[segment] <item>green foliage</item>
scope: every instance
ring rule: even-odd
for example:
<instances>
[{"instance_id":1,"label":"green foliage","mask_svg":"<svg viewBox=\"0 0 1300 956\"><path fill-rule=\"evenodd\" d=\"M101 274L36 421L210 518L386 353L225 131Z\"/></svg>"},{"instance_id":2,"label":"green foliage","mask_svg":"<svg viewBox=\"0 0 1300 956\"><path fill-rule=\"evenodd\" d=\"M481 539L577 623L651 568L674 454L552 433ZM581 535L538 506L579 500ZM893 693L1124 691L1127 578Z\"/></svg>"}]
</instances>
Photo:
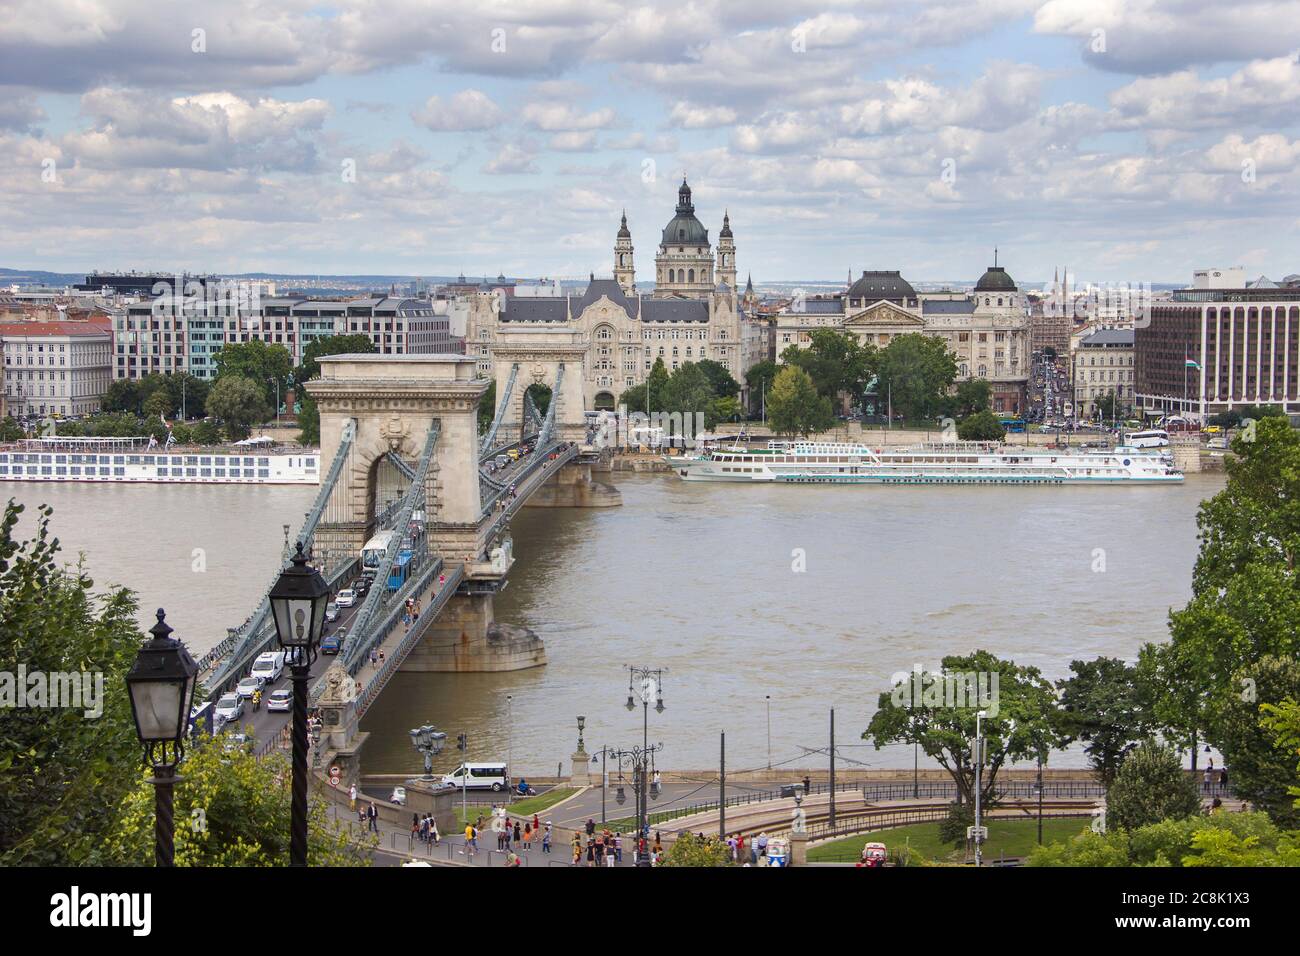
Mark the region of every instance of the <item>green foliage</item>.
<instances>
[{"instance_id":1,"label":"green foliage","mask_svg":"<svg viewBox=\"0 0 1300 956\"><path fill-rule=\"evenodd\" d=\"M967 828L974 826L975 820L973 803L964 802L960 803L954 801L950 805L946 816L939 824L938 829L940 842L959 848L965 847L967 840Z\"/></svg>"},{"instance_id":2,"label":"green foliage","mask_svg":"<svg viewBox=\"0 0 1300 956\"><path fill-rule=\"evenodd\" d=\"M480 434L485 433L495 418L497 407L496 381L492 380L489 384L487 389L480 399L477 412L477 427ZM317 426L316 442L319 442L319 431Z\"/></svg>"},{"instance_id":3,"label":"green foliage","mask_svg":"<svg viewBox=\"0 0 1300 956\"><path fill-rule=\"evenodd\" d=\"M688 831L680 834L664 853L661 865L672 867L718 867L730 865L729 850L725 843L712 836L701 837Z\"/></svg>"},{"instance_id":4,"label":"green foliage","mask_svg":"<svg viewBox=\"0 0 1300 956\"><path fill-rule=\"evenodd\" d=\"M1126 755L1151 734L1151 721L1136 667L1115 658L1099 657L1091 661L1073 660L1069 666L1074 676L1057 682L1061 694L1058 726L1065 735L1065 742L1083 741L1090 764L1100 783L1109 789Z\"/></svg>"},{"instance_id":5,"label":"green foliage","mask_svg":"<svg viewBox=\"0 0 1300 956\"><path fill-rule=\"evenodd\" d=\"M247 342L227 344L215 356L217 371L217 380L213 387L214 393L223 378L237 377L247 379L256 386L262 396L264 406L274 410L277 392L281 397L292 381L292 357L287 348L280 344L269 344L259 339L253 339ZM209 413L224 417L209 405Z\"/></svg>"},{"instance_id":6,"label":"green foliage","mask_svg":"<svg viewBox=\"0 0 1300 956\"><path fill-rule=\"evenodd\" d=\"M1134 749L1123 761L1107 794L1107 826L1132 831L1169 818L1179 819L1199 814L1201 805L1195 780L1182 770L1180 759L1175 751L1152 740L1147 740Z\"/></svg>"},{"instance_id":7,"label":"green foliage","mask_svg":"<svg viewBox=\"0 0 1300 956\"><path fill-rule=\"evenodd\" d=\"M1128 410L1129 406L1122 402L1114 390L1110 390L1096 399L1095 404L1102 421L1114 421L1124 417Z\"/></svg>"},{"instance_id":8,"label":"green foliage","mask_svg":"<svg viewBox=\"0 0 1300 956\"><path fill-rule=\"evenodd\" d=\"M907 422L922 422L934 419L945 406L948 392L957 375L955 356L941 338L920 333L905 333L895 337L877 355L877 396L882 408L888 398L895 413L901 413Z\"/></svg>"},{"instance_id":9,"label":"green foliage","mask_svg":"<svg viewBox=\"0 0 1300 956\"><path fill-rule=\"evenodd\" d=\"M738 420L742 413L742 407L739 400L734 397L719 397L712 402L709 410L706 414L706 426L712 428L720 422L734 421Z\"/></svg>"},{"instance_id":10,"label":"green foliage","mask_svg":"<svg viewBox=\"0 0 1300 956\"><path fill-rule=\"evenodd\" d=\"M1214 866L1295 866L1300 864L1300 834L1280 831L1264 813L1227 813L1220 811L1211 814L1161 820L1131 831L1113 829L1104 835L1088 831L1066 842L1046 845L1033 851L1027 861L1028 866L1074 866L1078 867L1159 866L1207 867Z\"/></svg>"},{"instance_id":11,"label":"green foliage","mask_svg":"<svg viewBox=\"0 0 1300 956\"><path fill-rule=\"evenodd\" d=\"M1235 688L1223 692L1214 713L1213 738L1231 768L1233 793L1268 814L1281 828L1300 828L1300 809L1293 804L1289 791L1297 782L1296 752L1277 740L1275 735L1261 720L1261 707L1282 705L1288 699L1300 699L1300 662L1291 657L1264 656L1255 664L1240 671L1234 681Z\"/></svg>"},{"instance_id":12,"label":"green foliage","mask_svg":"<svg viewBox=\"0 0 1300 956\"><path fill-rule=\"evenodd\" d=\"M547 414L552 398L552 390L549 386L542 384L533 384L527 388L526 393L532 396L533 402L536 407L538 412L543 416Z\"/></svg>"},{"instance_id":13,"label":"green foliage","mask_svg":"<svg viewBox=\"0 0 1300 956\"><path fill-rule=\"evenodd\" d=\"M0 671L16 674L21 664L29 671L102 673L102 716L87 718L84 708L0 708L0 865L73 865L86 862L90 850L102 837L110 820L104 808L113 806L135 781L141 757L123 681L142 640L135 623L135 598L125 589L95 595L92 582L81 567L61 568L58 562L59 542L49 534L50 507L38 508L34 537L21 542L13 537L23 506L8 501L0 531Z\"/></svg>"},{"instance_id":14,"label":"green foliage","mask_svg":"<svg viewBox=\"0 0 1300 956\"><path fill-rule=\"evenodd\" d=\"M767 397L767 408L770 425L776 433L805 436L831 428L835 422L830 398L820 395L808 373L796 365L787 365L776 377Z\"/></svg>"},{"instance_id":15,"label":"green foliage","mask_svg":"<svg viewBox=\"0 0 1300 956\"><path fill-rule=\"evenodd\" d=\"M192 442L203 445L214 445L222 443L221 431L213 422L205 419L196 424L190 429Z\"/></svg>"},{"instance_id":16,"label":"green foliage","mask_svg":"<svg viewBox=\"0 0 1300 956\"><path fill-rule=\"evenodd\" d=\"M910 682L880 695L877 709L862 737L872 740L877 749L893 743L916 744L950 774L964 802L974 802L975 768L971 758L979 707L996 702L982 724L986 742L986 763L981 775L982 800L989 805L999 770L1005 763L1044 756L1061 745L1061 735L1055 727L1055 696L1052 686L1034 666L1019 666L980 649L967 656L944 656L939 674L923 672L918 693ZM962 684L958 693L947 694L943 675L986 674L989 697L993 697L992 677L996 674L997 688L995 701L982 702Z\"/></svg>"},{"instance_id":17,"label":"green foliage","mask_svg":"<svg viewBox=\"0 0 1300 956\"><path fill-rule=\"evenodd\" d=\"M984 410L975 413L961 420L957 426L958 438L965 441L1001 441L1005 436L1006 432L998 417L992 411Z\"/></svg>"},{"instance_id":18,"label":"green foliage","mask_svg":"<svg viewBox=\"0 0 1300 956\"><path fill-rule=\"evenodd\" d=\"M374 353L376 349L370 337L364 334L346 334L321 337L312 340L303 350L303 363L293 372L293 381L299 385L319 376L320 369L318 360L325 355ZM302 445L319 445L320 439L318 406L307 390L300 387L298 397L300 404L298 419L301 430L298 440Z\"/></svg>"},{"instance_id":19,"label":"green foliage","mask_svg":"<svg viewBox=\"0 0 1300 956\"><path fill-rule=\"evenodd\" d=\"M283 866L288 865L291 811L291 772L287 758L277 752L259 762L248 750L235 744L225 733L188 752L178 771L183 780L175 786L175 862L177 866ZM133 788L117 808L113 826L93 856L92 863L104 866L146 866L153 861L154 789L146 774L133 777ZM369 863L367 848L350 843L346 832L328 821L326 802L309 797L308 864L314 866L363 866ZM197 817L203 821L201 828L190 824Z\"/></svg>"},{"instance_id":20,"label":"green foliage","mask_svg":"<svg viewBox=\"0 0 1300 956\"><path fill-rule=\"evenodd\" d=\"M957 418L965 418L986 411L991 411L993 390L992 384L985 379L971 378L958 383L949 403L952 415Z\"/></svg>"},{"instance_id":21,"label":"green foliage","mask_svg":"<svg viewBox=\"0 0 1300 956\"><path fill-rule=\"evenodd\" d=\"M664 389L662 399L664 406L664 411L681 414L683 422L692 421L697 413L705 414L707 428L710 424L708 421L716 395L708 375L695 363L685 362L672 372Z\"/></svg>"},{"instance_id":22,"label":"green foliage","mask_svg":"<svg viewBox=\"0 0 1300 956\"><path fill-rule=\"evenodd\" d=\"M640 385L627 389L619 396L618 405L626 407L628 412L652 413L666 410L664 403L664 393L669 380L669 375L662 358L657 358L646 381Z\"/></svg>"},{"instance_id":23,"label":"green foliage","mask_svg":"<svg viewBox=\"0 0 1300 956\"><path fill-rule=\"evenodd\" d=\"M207 403L209 411L224 423L229 438L240 439L247 437L253 425L265 420L271 414L263 392L256 383L240 375L228 374L218 379L209 394Z\"/></svg>"},{"instance_id":24,"label":"green foliage","mask_svg":"<svg viewBox=\"0 0 1300 956\"><path fill-rule=\"evenodd\" d=\"M773 381L781 368L774 362L766 359L757 363L744 373L748 390L749 410L751 415L759 414L764 404L765 395L771 388Z\"/></svg>"},{"instance_id":25,"label":"green foliage","mask_svg":"<svg viewBox=\"0 0 1300 956\"><path fill-rule=\"evenodd\" d=\"M694 365L705 374L716 398L734 398L739 395L740 385L731 374L727 368L717 361L709 359L702 359Z\"/></svg>"},{"instance_id":26,"label":"green foliage","mask_svg":"<svg viewBox=\"0 0 1300 956\"><path fill-rule=\"evenodd\" d=\"M877 354L874 347L861 344L854 334L831 329L816 329L809 334L810 344L806 349L791 345L782 354L783 363L803 369L814 383L818 394L834 402L846 395L852 402L859 402L873 375Z\"/></svg>"},{"instance_id":27,"label":"green foliage","mask_svg":"<svg viewBox=\"0 0 1300 956\"><path fill-rule=\"evenodd\" d=\"M1264 715L1261 721L1263 727L1270 732L1277 746L1288 750L1293 756L1300 752L1300 705L1295 698L1289 698L1277 704L1264 704L1261 709ZM1293 805L1300 809L1300 786L1293 785L1288 788L1288 793L1296 798ZM1300 778L1300 764L1296 765L1296 774Z\"/></svg>"},{"instance_id":28,"label":"green foliage","mask_svg":"<svg viewBox=\"0 0 1300 956\"><path fill-rule=\"evenodd\" d=\"M11 416L6 416L0 423L0 442L12 442L17 441L25 437L26 433L18 422Z\"/></svg>"},{"instance_id":29,"label":"green foliage","mask_svg":"<svg viewBox=\"0 0 1300 956\"><path fill-rule=\"evenodd\" d=\"M1088 829L1063 843L1046 844L1032 850L1026 862L1027 866L1047 867L1052 866L1101 867L1125 867L1130 865L1128 849L1129 835L1123 831L1111 831L1102 835Z\"/></svg>"},{"instance_id":30,"label":"green foliage","mask_svg":"<svg viewBox=\"0 0 1300 956\"><path fill-rule=\"evenodd\" d=\"M101 402L103 412L123 412L156 420L160 414L171 417L183 410L187 419L203 417L209 383L187 373L151 373L138 380L118 379L110 384Z\"/></svg>"}]
</instances>

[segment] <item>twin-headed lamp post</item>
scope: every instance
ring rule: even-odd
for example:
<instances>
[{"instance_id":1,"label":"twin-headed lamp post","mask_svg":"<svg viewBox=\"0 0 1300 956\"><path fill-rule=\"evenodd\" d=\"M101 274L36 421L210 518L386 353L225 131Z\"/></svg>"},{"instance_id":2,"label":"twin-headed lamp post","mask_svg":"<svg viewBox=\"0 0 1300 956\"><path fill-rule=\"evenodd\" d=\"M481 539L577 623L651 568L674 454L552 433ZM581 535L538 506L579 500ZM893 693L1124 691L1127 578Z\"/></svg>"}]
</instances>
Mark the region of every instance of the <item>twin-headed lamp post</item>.
<instances>
[{"instance_id":1,"label":"twin-headed lamp post","mask_svg":"<svg viewBox=\"0 0 1300 956\"><path fill-rule=\"evenodd\" d=\"M285 650L293 684L292 747L292 781L290 865L306 867L308 840L307 762L308 740L307 711L309 669L316 659L324 625L325 612L330 596L329 586L317 570L308 565L301 542L298 542L290 566L283 571L269 595L279 646Z\"/></svg>"},{"instance_id":2,"label":"twin-headed lamp post","mask_svg":"<svg viewBox=\"0 0 1300 956\"><path fill-rule=\"evenodd\" d=\"M141 647L126 679L134 722L143 750L143 762L154 771L155 803L155 864L161 867L174 866L173 788L177 778L175 771L183 756L198 671L198 665L181 642L171 636L173 629L165 623L165 612L160 608L156 613L157 621L150 631L152 638Z\"/></svg>"}]
</instances>

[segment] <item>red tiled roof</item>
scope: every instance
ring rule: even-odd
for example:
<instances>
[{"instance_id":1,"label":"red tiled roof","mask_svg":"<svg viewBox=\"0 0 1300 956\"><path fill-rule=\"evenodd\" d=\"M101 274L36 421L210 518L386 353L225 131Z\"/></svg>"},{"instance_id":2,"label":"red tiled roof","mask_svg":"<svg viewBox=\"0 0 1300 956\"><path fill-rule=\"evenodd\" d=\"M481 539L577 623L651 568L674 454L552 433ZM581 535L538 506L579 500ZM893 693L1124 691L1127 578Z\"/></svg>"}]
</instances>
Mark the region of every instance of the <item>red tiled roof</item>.
<instances>
[{"instance_id":1,"label":"red tiled roof","mask_svg":"<svg viewBox=\"0 0 1300 956\"><path fill-rule=\"evenodd\" d=\"M90 322L59 321L55 322L21 322L0 324L0 336L26 336L30 337L53 336L102 335L108 334L108 330L96 323Z\"/></svg>"}]
</instances>

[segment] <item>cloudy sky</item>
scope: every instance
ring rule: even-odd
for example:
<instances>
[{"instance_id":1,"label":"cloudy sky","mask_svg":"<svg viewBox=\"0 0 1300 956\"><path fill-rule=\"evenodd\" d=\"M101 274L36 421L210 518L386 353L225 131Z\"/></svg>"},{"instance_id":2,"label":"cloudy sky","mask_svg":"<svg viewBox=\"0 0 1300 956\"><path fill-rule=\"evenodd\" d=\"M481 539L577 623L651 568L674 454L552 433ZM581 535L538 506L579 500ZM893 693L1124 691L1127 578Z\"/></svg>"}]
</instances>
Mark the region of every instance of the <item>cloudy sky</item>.
<instances>
[{"instance_id":1,"label":"cloudy sky","mask_svg":"<svg viewBox=\"0 0 1300 956\"><path fill-rule=\"evenodd\" d=\"M977 277L999 246L1000 261L1024 284L1049 279L1056 264L1091 280L1188 281L1193 267L1235 265L1278 278L1300 268L1300 2L1196 0L675 0L658 4L596 0L259 2L253 0L0 0L0 266L60 270L137 267L227 272L574 275L609 273L620 209L627 208L641 277L652 276L654 248L684 172L694 188L697 213L714 237L729 208L742 271L761 281L843 278L849 270L900 268L912 280Z\"/></svg>"}]
</instances>

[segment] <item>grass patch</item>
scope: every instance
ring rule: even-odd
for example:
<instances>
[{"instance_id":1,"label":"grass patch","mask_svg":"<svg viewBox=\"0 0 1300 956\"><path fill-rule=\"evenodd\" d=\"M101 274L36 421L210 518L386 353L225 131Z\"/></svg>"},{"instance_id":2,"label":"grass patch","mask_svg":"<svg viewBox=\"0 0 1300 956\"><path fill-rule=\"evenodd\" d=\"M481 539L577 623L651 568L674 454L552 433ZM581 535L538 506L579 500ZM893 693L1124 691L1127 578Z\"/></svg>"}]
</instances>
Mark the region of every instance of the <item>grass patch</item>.
<instances>
[{"instance_id":1,"label":"grass patch","mask_svg":"<svg viewBox=\"0 0 1300 956\"><path fill-rule=\"evenodd\" d=\"M964 850L955 850L951 845L940 843L938 834L939 823L935 821L864 833L810 848L808 854L809 862L858 862L864 844L868 842L883 842L892 853L906 846L914 853L927 860L938 862L962 862L967 858ZM987 821L988 837L983 846L983 855L986 860L995 859L999 856L1020 857L1028 855L1037 845L1037 817L1030 819L992 819ZM1090 825L1086 818L1045 818L1043 822L1043 844L1065 841Z\"/></svg>"},{"instance_id":2,"label":"grass patch","mask_svg":"<svg viewBox=\"0 0 1300 956\"><path fill-rule=\"evenodd\" d=\"M536 796L514 801L508 805L508 813L514 817L530 817L535 814L541 815L544 811L578 792L576 787L557 787ZM461 804L458 800L455 805L455 810L461 829L481 815L487 824L492 809L491 805L482 805L470 804L466 811L462 812ZM480 795L476 794L475 799L481 799Z\"/></svg>"}]
</instances>

